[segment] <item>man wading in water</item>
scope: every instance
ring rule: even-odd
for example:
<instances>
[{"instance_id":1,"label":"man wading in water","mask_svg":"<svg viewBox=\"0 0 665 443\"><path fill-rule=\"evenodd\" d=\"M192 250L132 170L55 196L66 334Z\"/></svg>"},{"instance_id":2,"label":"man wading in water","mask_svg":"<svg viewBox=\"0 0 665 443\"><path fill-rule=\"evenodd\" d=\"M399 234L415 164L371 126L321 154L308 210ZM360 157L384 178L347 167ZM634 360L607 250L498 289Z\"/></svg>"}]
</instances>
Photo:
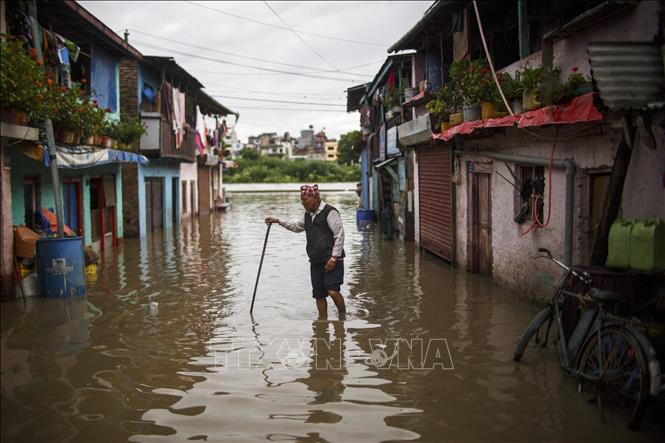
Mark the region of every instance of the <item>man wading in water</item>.
<instances>
[{"instance_id":1,"label":"man wading in water","mask_svg":"<svg viewBox=\"0 0 665 443\"><path fill-rule=\"evenodd\" d=\"M337 308L341 320L345 315L345 304L344 299L340 292L344 272L343 259L345 255L343 248L344 238L344 230L339 212L333 207L321 201L318 185L305 185L301 186L301 201L306 211L303 219L297 219L285 222L273 217L266 217L265 223L276 223L293 232L306 232L307 242L306 249L310 262L310 272L313 291L313 298L315 298L320 318L327 319L327 295L331 297Z\"/></svg>"}]
</instances>

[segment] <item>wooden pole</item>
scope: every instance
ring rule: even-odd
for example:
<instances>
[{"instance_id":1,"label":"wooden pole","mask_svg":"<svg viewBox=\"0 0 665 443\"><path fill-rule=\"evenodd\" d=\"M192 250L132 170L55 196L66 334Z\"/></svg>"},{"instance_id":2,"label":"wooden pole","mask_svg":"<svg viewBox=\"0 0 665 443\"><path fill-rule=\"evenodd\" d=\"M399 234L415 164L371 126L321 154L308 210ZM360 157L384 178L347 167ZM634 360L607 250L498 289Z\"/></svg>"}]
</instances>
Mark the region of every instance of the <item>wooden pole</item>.
<instances>
[{"instance_id":1,"label":"wooden pole","mask_svg":"<svg viewBox=\"0 0 665 443\"><path fill-rule=\"evenodd\" d=\"M268 223L266 234L265 238L262 252L259 266L254 290L250 310L250 314L252 314L259 280L260 275L261 271L267 243L270 230L272 223Z\"/></svg>"},{"instance_id":2,"label":"wooden pole","mask_svg":"<svg viewBox=\"0 0 665 443\"><path fill-rule=\"evenodd\" d=\"M591 265L600 266L604 266L607 257L609 232L612 225L618 216L622 200L625 181L632 155L633 145L635 138L635 129L630 117L624 117L623 121L624 127L624 134L617 150L604 203L599 227L594 241L593 250L591 258Z\"/></svg>"}]
</instances>

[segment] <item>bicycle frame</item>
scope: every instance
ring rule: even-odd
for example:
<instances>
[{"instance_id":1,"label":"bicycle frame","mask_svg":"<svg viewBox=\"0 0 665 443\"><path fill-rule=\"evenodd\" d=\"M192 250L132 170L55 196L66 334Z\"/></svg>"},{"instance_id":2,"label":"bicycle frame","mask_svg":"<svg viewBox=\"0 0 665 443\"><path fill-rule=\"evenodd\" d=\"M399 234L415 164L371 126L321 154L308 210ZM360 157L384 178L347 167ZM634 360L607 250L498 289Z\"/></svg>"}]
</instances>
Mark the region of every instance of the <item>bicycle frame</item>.
<instances>
[{"instance_id":1,"label":"bicycle frame","mask_svg":"<svg viewBox=\"0 0 665 443\"><path fill-rule=\"evenodd\" d=\"M548 255L541 255L536 258L548 258L565 270L566 272L562 277L553 297L551 303L554 313L554 320L558 328L559 347L558 347L561 366L564 371L572 375L585 376L585 374L581 374L572 364L570 355L570 349L564 331L561 307L566 297L574 297L584 302L593 302L594 300L587 296L571 292L565 289L565 285L569 282L571 277L578 279L584 284L585 293L591 285L591 277L586 273L579 273L568 266L559 260L546 250L540 248L538 252L546 252ZM599 310L594 323L586 333L585 336L592 330L600 332L602 325L602 320L604 313L602 308L602 304L599 304ZM579 353L580 349L576 351Z\"/></svg>"}]
</instances>

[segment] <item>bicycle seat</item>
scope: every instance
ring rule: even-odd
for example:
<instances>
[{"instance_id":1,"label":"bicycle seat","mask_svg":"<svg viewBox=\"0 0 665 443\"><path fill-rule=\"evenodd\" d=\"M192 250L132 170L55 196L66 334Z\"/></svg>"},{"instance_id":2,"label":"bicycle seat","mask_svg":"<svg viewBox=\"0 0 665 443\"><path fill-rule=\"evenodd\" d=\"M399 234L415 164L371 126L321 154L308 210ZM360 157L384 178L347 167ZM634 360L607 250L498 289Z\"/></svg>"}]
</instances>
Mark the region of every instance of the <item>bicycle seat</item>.
<instances>
[{"instance_id":1,"label":"bicycle seat","mask_svg":"<svg viewBox=\"0 0 665 443\"><path fill-rule=\"evenodd\" d=\"M602 303L609 302L621 303L624 301L624 297L619 293L611 291L607 291L595 288L592 288L589 293L589 296L595 300Z\"/></svg>"}]
</instances>

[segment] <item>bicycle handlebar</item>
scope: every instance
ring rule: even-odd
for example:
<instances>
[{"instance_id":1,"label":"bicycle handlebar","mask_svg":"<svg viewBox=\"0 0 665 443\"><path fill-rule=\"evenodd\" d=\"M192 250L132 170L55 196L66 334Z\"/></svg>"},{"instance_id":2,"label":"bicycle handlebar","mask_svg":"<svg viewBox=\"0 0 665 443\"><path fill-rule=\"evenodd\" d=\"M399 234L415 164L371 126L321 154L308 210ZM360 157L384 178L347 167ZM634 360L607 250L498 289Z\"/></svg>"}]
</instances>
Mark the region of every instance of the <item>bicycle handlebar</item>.
<instances>
[{"instance_id":1,"label":"bicycle handlebar","mask_svg":"<svg viewBox=\"0 0 665 443\"><path fill-rule=\"evenodd\" d=\"M552 255L552 253L546 248L538 248L538 252L545 254L537 257L540 258L547 258L554 262L561 267L571 274L575 277L579 279L584 283L588 285L592 283L591 275L584 271L580 273L574 270Z\"/></svg>"}]
</instances>

